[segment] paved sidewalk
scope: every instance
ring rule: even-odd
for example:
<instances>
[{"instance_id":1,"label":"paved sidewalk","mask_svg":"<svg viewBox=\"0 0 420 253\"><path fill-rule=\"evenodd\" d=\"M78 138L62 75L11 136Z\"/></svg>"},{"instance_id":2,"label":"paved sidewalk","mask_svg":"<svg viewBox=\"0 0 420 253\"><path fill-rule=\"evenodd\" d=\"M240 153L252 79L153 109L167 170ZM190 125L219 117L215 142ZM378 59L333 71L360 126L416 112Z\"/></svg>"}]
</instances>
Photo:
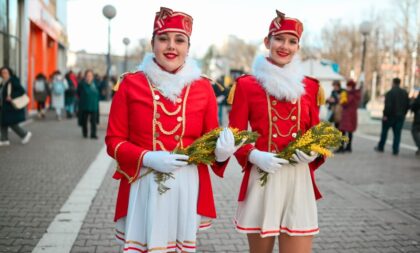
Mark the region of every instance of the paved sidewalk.
<instances>
[{"instance_id":1,"label":"paved sidewalk","mask_svg":"<svg viewBox=\"0 0 420 253\"><path fill-rule=\"evenodd\" d=\"M414 149L401 148L399 157L392 156L388 145L385 153L376 153L372 151L377 141L379 129L378 124L361 125L354 141L354 152L335 156L317 171L318 184L324 196L318 203L319 212L320 234L315 237L314 252L420 252L420 158L414 156ZM82 139L76 120L65 120L58 122L51 118L46 121L35 121L26 126L34 135L30 143L22 146L14 133L10 134L12 143L11 147L0 147L0 223L0 252L31 252L90 165L103 145L103 139L96 141ZM248 252L246 236L235 231L232 222L237 204L236 200L242 173L233 161L229 166L223 180L213 176L213 184L219 218L215 220L212 228L199 234L198 245L198 252ZM113 165L107 169L107 174L92 202L71 252L119 252L121 248L117 244L113 237L114 225L113 220L117 183L111 177L114 169ZM408 131L403 131L403 142L409 146L413 145ZM105 122L101 121L99 132L100 139L104 136ZM374 137L365 138L366 134Z\"/></svg>"},{"instance_id":2,"label":"paved sidewalk","mask_svg":"<svg viewBox=\"0 0 420 253\"><path fill-rule=\"evenodd\" d=\"M400 157L394 157L388 154L377 154L373 152L374 142L356 137L355 142L355 150L352 154L338 155L327 162L317 173L319 185L323 192L324 198L318 202L319 207L320 233L315 239L314 252L367 252L420 252L420 198L418 182L420 178L420 172L419 159L413 157L411 151L402 149ZM213 176L213 184L219 218L215 220L212 228L199 234L198 247L198 252L248 252L246 236L238 233L234 229L232 222L236 208L236 199L242 174L236 164L231 163L223 180ZM111 171L101 187L100 193L95 200L83 226L72 252L117 252L121 249L112 238L114 224L112 220L117 184L110 178Z\"/></svg>"}]
</instances>

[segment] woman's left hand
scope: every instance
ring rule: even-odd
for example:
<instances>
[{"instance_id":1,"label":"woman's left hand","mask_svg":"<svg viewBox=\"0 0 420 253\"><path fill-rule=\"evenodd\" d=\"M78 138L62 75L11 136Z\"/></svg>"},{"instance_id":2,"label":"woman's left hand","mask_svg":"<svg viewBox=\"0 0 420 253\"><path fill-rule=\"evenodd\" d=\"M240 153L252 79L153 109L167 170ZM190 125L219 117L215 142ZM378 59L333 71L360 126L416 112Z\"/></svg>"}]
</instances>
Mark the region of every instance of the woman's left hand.
<instances>
[{"instance_id":1,"label":"woman's left hand","mask_svg":"<svg viewBox=\"0 0 420 253\"><path fill-rule=\"evenodd\" d=\"M6 102L7 101L11 102L12 100L11 96L7 96L6 98Z\"/></svg>"},{"instance_id":2,"label":"woman's left hand","mask_svg":"<svg viewBox=\"0 0 420 253\"><path fill-rule=\"evenodd\" d=\"M239 145L235 146L235 141L233 133L229 128L224 128L220 133L216 143L216 147L214 152L215 154L215 158L217 162L223 162L225 161L232 155L242 146L245 141L245 140L241 143Z\"/></svg>"},{"instance_id":3,"label":"woman's left hand","mask_svg":"<svg viewBox=\"0 0 420 253\"><path fill-rule=\"evenodd\" d=\"M305 163L307 164L313 162L319 155L317 152L311 151L310 154L307 154L302 151L298 149L295 152L295 154L293 154L291 160L292 160L298 163Z\"/></svg>"}]
</instances>

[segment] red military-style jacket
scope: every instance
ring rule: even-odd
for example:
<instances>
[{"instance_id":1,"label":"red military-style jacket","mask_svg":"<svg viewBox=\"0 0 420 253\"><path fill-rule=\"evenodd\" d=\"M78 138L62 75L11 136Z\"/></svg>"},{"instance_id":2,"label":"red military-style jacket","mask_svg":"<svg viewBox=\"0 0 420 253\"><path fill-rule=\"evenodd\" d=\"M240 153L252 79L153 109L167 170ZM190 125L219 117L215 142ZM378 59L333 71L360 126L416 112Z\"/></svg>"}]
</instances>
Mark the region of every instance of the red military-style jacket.
<instances>
[{"instance_id":1,"label":"red military-style jacket","mask_svg":"<svg viewBox=\"0 0 420 253\"><path fill-rule=\"evenodd\" d=\"M295 101L278 100L273 96L267 93L254 76L247 75L238 78L236 86L232 109L230 113L230 126L236 128L243 130L248 128L248 122L253 131L257 131L260 135L255 144L255 148L262 151L278 153L296 138L298 132L303 133L313 126L319 123L319 107L317 101L318 92L320 88L317 80L306 76L303 81L305 89L304 93L300 98ZM241 147L235 154L236 158L243 169L244 173L239 196L239 201L243 201L246 195L252 165L248 160L248 156L254 147L253 145L249 144ZM309 164L316 199L320 199L321 195L315 183L314 172L325 160L321 157Z\"/></svg>"},{"instance_id":2,"label":"red military-style jacket","mask_svg":"<svg viewBox=\"0 0 420 253\"><path fill-rule=\"evenodd\" d=\"M118 90L113 97L106 136L107 153L115 159L118 165L113 177L120 180L115 217L115 221L127 215L130 186L139 177L144 155L149 151L158 150L172 151L177 147L185 147L204 134L213 129L218 127L216 99L211 84L208 79L202 78L194 81L183 89L181 96L173 103L162 95L150 82L144 73L140 72L126 74L120 84ZM197 207L198 214L212 218L216 218L216 213L208 166L200 164L198 168L199 182L199 193ZM222 178L227 162L213 165L211 169Z\"/></svg>"}]
</instances>

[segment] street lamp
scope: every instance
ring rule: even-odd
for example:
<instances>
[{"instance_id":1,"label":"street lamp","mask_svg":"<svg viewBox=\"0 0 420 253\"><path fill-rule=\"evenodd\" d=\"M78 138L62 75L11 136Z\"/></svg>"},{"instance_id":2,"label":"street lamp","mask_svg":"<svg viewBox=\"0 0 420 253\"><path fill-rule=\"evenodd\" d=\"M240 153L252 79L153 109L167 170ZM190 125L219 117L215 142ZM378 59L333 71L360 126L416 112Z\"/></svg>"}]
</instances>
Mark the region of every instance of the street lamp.
<instances>
[{"instance_id":1,"label":"street lamp","mask_svg":"<svg viewBox=\"0 0 420 253\"><path fill-rule=\"evenodd\" d=\"M123 43L125 46L125 52L124 67L124 72L126 72L128 67L128 46L130 43L130 39L126 37L124 38L123 39Z\"/></svg>"},{"instance_id":2,"label":"street lamp","mask_svg":"<svg viewBox=\"0 0 420 253\"><path fill-rule=\"evenodd\" d=\"M105 5L107 6L104 6L102 11L104 16L108 19L108 50L106 58L107 67L106 72L106 78L105 82L107 86L106 88L109 90L109 83L111 64L111 45L110 38L111 28L110 23L111 25L111 19L113 19L116 15L116 10L114 6L110 5Z\"/></svg>"},{"instance_id":3,"label":"street lamp","mask_svg":"<svg viewBox=\"0 0 420 253\"><path fill-rule=\"evenodd\" d=\"M360 108L364 108L365 101L365 92L366 90L364 86L365 82L365 60L366 56L367 40L367 36L368 36L370 32L372 27L370 22L366 21L365 21L360 24L359 30L363 37L362 52L361 73L360 72L359 82L360 82L359 86L361 90L361 95Z\"/></svg>"}]
</instances>

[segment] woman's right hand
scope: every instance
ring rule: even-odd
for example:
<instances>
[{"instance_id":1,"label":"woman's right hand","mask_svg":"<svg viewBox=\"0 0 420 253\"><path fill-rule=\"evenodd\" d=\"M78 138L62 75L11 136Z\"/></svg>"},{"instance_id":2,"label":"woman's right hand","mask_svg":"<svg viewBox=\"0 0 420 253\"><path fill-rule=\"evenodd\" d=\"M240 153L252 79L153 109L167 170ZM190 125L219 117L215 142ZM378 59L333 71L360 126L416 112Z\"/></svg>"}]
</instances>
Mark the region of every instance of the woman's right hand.
<instances>
[{"instance_id":1,"label":"woman's right hand","mask_svg":"<svg viewBox=\"0 0 420 253\"><path fill-rule=\"evenodd\" d=\"M149 151L144 155L143 160L143 164L145 167L149 167L157 171L164 173L169 173L181 167L188 165L188 161L189 157L185 155L176 154L172 154L167 151Z\"/></svg>"},{"instance_id":2,"label":"woman's right hand","mask_svg":"<svg viewBox=\"0 0 420 253\"><path fill-rule=\"evenodd\" d=\"M6 101L11 102L12 100L11 96L7 96L6 99Z\"/></svg>"},{"instance_id":3,"label":"woman's right hand","mask_svg":"<svg viewBox=\"0 0 420 253\"><path fill-rule=\"evenodd\" d=\"M248 159L249 161L257 166L262 170L268 173L274 173L284 165L289 163L290 162L286 160L281 158L276 157L276 154L268 152L260 151L256 149L255 149L251 151L251 152Z\"/></svg>"}]
</instances>

